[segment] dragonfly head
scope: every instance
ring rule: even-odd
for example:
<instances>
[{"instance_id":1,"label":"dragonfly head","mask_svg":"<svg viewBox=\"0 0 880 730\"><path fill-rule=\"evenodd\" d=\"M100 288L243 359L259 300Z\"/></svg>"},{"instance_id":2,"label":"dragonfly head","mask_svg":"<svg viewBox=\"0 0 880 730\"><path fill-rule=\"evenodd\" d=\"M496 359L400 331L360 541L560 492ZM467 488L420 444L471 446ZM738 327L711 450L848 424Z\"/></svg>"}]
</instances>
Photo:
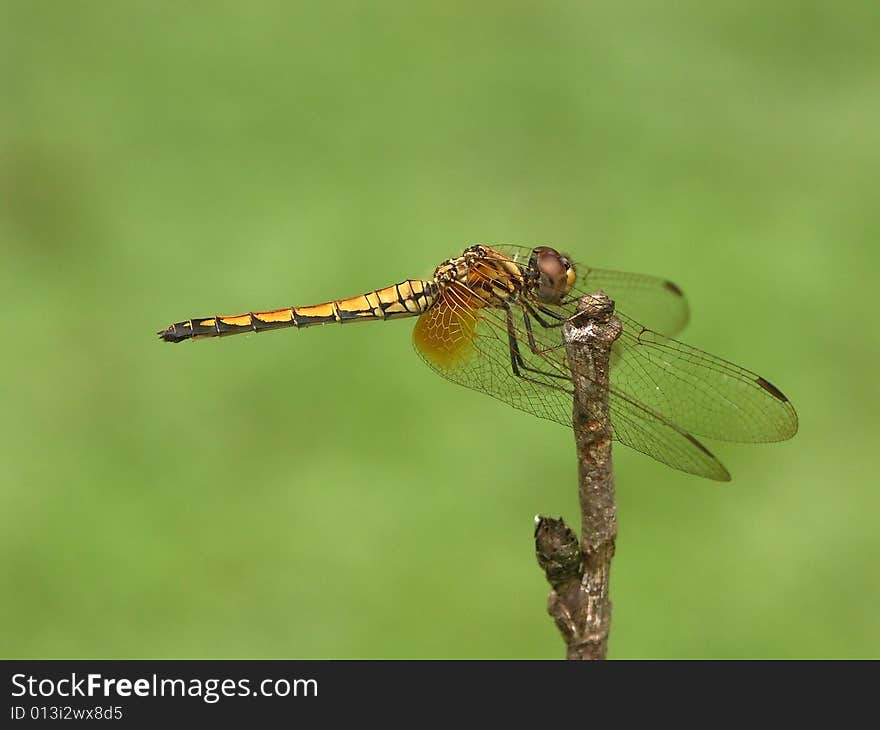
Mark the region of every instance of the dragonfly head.
<instances>
[{"instance_id":1,"label":"dragonfly head","mask_svg":"<svg viewBox=\"0 0 880 730\"><path fill-rule=\"evenodd\" d=\"M576 271L571 261L553 248L543 246L533 249L529 264L529 271L532 277L534 290L539 300L548 304L560 304L565 297L571 290L576 280Z\"/></svg>"}]
</instances>

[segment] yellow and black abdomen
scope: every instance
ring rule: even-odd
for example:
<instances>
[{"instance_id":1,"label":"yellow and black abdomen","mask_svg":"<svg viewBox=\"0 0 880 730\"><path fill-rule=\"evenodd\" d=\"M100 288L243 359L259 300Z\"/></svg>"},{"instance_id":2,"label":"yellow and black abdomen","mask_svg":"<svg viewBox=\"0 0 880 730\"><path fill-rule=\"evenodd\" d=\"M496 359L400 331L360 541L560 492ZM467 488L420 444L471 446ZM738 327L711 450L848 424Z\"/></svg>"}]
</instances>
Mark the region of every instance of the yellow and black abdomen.
<instances>
[{"instance_id":1,"label":"yellow and black abdomen","mask_svg":"<svg viewBox=\"0 0 880 730\"><path fill-rule=\"evenodd\" d=\"M237 315L194 318L175 323L157 333L163 341L172 342L291 327L298 328L333 323L401 318L420 315L432 306L437 296L436 282L423 280L408 280L398 284L350 298L331 301L315 305L245 313Z\"/></svg>"}]
</instances>

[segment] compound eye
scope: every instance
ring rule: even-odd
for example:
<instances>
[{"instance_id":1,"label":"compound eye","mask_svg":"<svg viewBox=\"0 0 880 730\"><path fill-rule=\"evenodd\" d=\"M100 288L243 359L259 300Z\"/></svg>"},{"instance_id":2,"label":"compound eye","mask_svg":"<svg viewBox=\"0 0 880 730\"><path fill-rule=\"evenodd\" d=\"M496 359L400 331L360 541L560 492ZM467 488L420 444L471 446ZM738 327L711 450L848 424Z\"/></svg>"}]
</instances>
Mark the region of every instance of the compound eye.
<instances>
[{"instance_id":1,"label":"compound eye","mask_svg":"<svg viewBox=\"0 0 880 730\"><path fill-rule=\"evenodd\" d=\"M575 276L574 269L567 257L563 256L554 249L547 247L539 247L534 250L532 260L538 274L537 296L542 302L550 304L559 304L574 284Z\"/></svg>"}]
</instances>

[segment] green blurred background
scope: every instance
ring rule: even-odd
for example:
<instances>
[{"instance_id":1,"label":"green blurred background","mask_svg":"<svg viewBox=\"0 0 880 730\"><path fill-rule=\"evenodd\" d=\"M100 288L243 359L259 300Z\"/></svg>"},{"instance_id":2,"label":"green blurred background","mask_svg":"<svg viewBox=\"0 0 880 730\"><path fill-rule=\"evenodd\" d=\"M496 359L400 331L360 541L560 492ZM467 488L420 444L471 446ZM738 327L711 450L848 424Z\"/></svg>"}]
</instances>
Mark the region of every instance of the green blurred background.
<instances>
[{"instance_id":1,"label":"green blurred background","mask_svg":"<svg viewBox=\"0 0 880 730\"><path fill-rule=\"evenodd\" d=\"M0 285L4 326L0 436L0 657L561 657L563 646L545 610L547 587L533 557L532 515L561 513L577 525L576 464L571 432L444 381L423 365L410 346L411 321L280 333L172 346L157 341L155 330L190 316L312 303L420 276L471 242L551 243L589 265L667 275L688 292L693 319L683 339L756 370L783 388L799 409L802 430L793 442L772 446L713 445L735 477L725 486L677 473L623 447L615 450L620 529L612 580L612 657L867 657L880 655L880 494L877 489L878 329L873 311L880 257L880 7L876 2L337 3L1 2Z\"/></svg>"}]
</instances>

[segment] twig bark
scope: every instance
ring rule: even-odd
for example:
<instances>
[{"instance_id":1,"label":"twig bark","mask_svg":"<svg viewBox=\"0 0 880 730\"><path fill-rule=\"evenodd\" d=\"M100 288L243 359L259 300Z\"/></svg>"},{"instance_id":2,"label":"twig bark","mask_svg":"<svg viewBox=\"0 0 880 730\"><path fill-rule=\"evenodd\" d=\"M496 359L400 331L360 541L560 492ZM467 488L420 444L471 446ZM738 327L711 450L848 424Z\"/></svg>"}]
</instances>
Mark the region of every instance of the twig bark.
<instances>
[{"instance_id":1,"label":"twig bark","mask_svg":"<svg viewBox=\"0 0 880 730\"><path fill-rule=\"evenodd\" d=\"M606 658L611 616L609 589L610 564L614 554L617 525L611 450L611 424L608 410L609 374L611 346L621 332L621 323L614 315L614 303L601 291L579 300L577 314L563 325L563 335L574 384L573 424L579 465L579 497L581 512L581 539L579 547L575 536L562 519L537 518L535 534L537 558L552 588L548 601L548 611L555 621L566 643L568 659L602 659Z\"/></svg>"}]
</instances>

